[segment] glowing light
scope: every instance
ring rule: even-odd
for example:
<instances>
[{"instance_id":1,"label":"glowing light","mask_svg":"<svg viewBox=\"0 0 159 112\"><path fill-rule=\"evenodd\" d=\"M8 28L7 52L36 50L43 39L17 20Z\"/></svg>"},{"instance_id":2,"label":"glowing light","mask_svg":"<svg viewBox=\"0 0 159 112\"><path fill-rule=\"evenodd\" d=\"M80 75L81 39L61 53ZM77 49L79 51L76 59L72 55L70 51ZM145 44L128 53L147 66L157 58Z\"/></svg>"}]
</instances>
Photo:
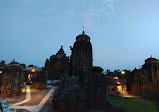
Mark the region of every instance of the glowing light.
<instances>
[{"instance_id":1,"label":"glowing light","mask_svg":"<svg viewBox=\"0 0 159 112\"><path fill-rule=\"evenodd\" d=\"M31 79L31 75L29 73L28 78L29 82Z\"/></svg>"},{"instance_id":2,"label":"glowing light","mask_svg":"<svg viewBox=\"0 0 159 112\"><path fill-rule=\"evenodd\" d=\"M32 72L35 72L35 69L32 69Z\"/></svg>"},{"instance_id":3,"label":"glowing light","mask_svg":"<svg viewBox=\"0 0 159 112\"><path fill-rule=\"evenodd\" d=\"M125 71L121 71L121 74L125 74Z\"/></svg>"},{"instance_id":4,"label":"glowing light","mask_svg":"<svg viewBox=\"0 0 159 112\"><path fill-rule=\"evenodd\" d=\"M118 77L113 77L113 79L118 79Z\"/></svg>"},{"instance_id":5,"label":"glowing light","mask_svg":"<svg viewBox=\"0 0 159 112\"><path fill-rule=\"evenodd\" d=\"M0 71L1 74L3 72L1 71Z\"/></svg>"},{"instance_id":6,"label":"glowing light","mask_svg":"<svg viewBox=\"0 0 159 112\"><path fill-rule=\"evenodd\" d=\"M27 89L26 92L30 92L30 89Z\"/></svg>"}]
</instances>

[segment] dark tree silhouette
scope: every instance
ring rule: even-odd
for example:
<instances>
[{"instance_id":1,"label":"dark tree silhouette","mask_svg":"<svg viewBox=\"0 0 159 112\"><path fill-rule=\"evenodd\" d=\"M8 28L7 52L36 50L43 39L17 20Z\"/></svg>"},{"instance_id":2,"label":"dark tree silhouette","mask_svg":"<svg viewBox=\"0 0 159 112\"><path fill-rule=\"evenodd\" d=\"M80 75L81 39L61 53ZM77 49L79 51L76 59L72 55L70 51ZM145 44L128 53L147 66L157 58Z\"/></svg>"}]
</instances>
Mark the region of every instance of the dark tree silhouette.
<instances>
[{"instance_id":1,"label":"dark tree silhouette","mask_svg":"<svg viewBox=\"0 0 159 112\"><path fill-rule=\"evenodd\" d=\"M30 65L27 66L29 67L33 67L35 65L32 64Z\"/></svg>"}]
</instances>

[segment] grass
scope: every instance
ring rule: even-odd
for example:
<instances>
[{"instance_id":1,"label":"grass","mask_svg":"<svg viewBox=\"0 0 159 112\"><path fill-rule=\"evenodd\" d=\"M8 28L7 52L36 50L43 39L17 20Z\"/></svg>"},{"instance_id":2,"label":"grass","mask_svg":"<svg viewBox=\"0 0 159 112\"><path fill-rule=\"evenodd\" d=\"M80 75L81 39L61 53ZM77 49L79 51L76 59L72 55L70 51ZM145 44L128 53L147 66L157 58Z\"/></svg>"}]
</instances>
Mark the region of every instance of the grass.
<instances>
[{"instance_id":1,"label":"grass","mask_svg":"<svg viewBox=\"0 0 159 112\"><path fill-rule=\"evenodd\" d=\"M111 104L120 106L124 108L127 112L156 112L155 110L154 103L152 101L148 100L143 101L145 100L143 99L131 99L119 97L109 97L108 99L107 97L107 102L108 100ZM145 102L145 107L144 105Z\"/></svg>"}]
</instances>

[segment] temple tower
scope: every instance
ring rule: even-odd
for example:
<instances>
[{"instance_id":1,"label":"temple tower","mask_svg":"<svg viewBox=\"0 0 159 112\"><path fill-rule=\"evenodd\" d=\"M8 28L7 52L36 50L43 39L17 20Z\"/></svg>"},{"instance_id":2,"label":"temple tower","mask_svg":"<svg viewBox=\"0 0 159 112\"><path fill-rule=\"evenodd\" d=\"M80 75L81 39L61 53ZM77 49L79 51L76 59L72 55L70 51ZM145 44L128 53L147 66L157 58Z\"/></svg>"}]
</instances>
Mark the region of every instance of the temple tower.
<instances>
[{"instance_id":1,"label":"temple tower","mask_svg":"<svg viewBox=\"0 0 159 112\"><path fill-rule=\"evenodd\" d=\"M50 56L50 59L47 59L45 64L45 68L48 75L48 79L55 79L53 80L58 79L60 79L60 77L66 74L68 74L69 65L68 58L65 53L62 46L61 47L57 53L55 54L57 55L54 55Z\"/></svg>"},{"instance_id":2,"label":"temple tower","mask_svg":"<svg viewBox=\"0 0 159 112\"><path fill-rule=\"evenodd\" d=\"M159 70L159 67L158 60L154 58L152 58L152 55L151 57L145 60L145 64L143 66L144 73L147 77L150 82L151 82L154 87L155 85L157 89L159 85L159 72L158 74Z\"/></svg>"},{"instance_id":3,"label":"temple tower","mask_svg":"<svg viewBox=\"0 0 159 112\"><path fill-rule=\"evenodd\" d=\"M76 39L75 44L74 42L73 49L71 46L72 53L70 59L70 63L71 73L77 75L83 73L89 73L93 65L92 52L92 45L90 41L90 37L86 35L84 31L83 32L83 33L77 36Z\"/></svg>"}]
</instances>

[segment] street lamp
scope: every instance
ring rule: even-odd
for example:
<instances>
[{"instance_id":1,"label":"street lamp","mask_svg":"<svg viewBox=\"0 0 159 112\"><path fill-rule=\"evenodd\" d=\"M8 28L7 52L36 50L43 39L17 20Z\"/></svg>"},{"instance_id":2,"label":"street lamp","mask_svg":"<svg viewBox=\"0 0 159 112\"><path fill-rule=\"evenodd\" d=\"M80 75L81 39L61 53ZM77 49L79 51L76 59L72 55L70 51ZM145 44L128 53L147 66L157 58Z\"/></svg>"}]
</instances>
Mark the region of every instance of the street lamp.
<instances>
[{"instance_id":1,"label":"street lamp","mask_svg":"<svg viewBox=\"0 0 159 112\"><path fill-rule=\"evenodd\" d=\"M2 72L3 71L0 71L0 75Z\"/></svg>"}]
</instances>

